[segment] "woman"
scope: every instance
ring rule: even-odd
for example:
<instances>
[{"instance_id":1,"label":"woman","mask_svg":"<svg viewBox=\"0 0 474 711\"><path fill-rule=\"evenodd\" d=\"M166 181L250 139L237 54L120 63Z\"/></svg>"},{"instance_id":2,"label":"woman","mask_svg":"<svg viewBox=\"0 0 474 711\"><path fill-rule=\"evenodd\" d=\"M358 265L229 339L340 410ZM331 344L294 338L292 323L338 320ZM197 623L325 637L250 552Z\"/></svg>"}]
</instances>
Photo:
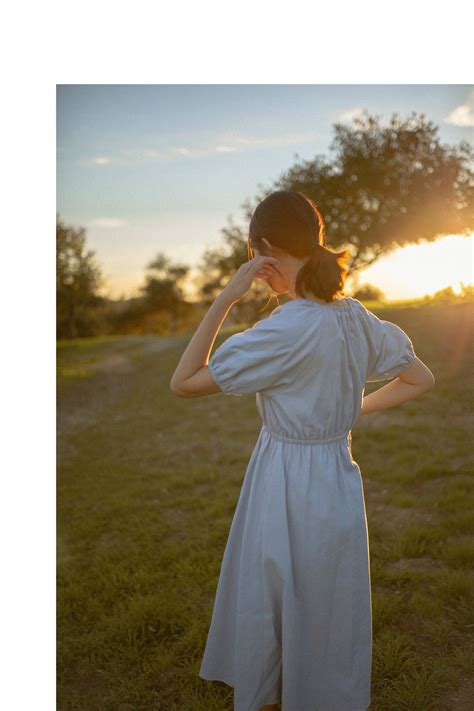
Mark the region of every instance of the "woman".
<instances>
[{"instance_id":1,"label":"woman","mask_svg":"<svg viewBox=\"0 0 474 711\"><path fill-rule=\"evenodd\" d=\"M194 398L222 391L237 396L254 393L263 424L247 468L223 558L208 639L199 675L202 679L223 681L234 688L234 711L276 710L281 702L284 711L365 711L370 703L372 633L369 542L361 471L351 453L351 430L361 415L393 407L430 391L435 384L431 371L416 357L410 337L395 324L379 319L356 299L342 296L348 252L334 252L326 247L324 221L315 204L300 192L274 191L258 205L251 219L248 245L251 259L241 266L208 311L183 354L170 383L175 395ZM216 335L231 306L248 292L254 278L264 278L276 293L288 293L292 298L253 326L228 338L208 360ZM365 383L395 378L370 396L363 397Z\"/></svg>"}]
</instances>

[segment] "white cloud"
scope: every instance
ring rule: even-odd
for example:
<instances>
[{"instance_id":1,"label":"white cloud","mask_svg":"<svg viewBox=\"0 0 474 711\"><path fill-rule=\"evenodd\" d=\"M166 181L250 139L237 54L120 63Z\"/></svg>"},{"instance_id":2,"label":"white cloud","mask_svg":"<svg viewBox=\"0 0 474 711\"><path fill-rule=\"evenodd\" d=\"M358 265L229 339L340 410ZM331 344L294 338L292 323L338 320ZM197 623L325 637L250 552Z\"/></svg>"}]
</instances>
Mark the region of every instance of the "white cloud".
<instances>
[{"instance_id":1,"label":"white cloud","mask_svg":"<svg viewBox=\"0 0 474 711\"><path fill-rule=\"evenodd\" d=\"M290 145L295 145L312 142L319 138L319 134L315 132L309 132L310 133L291 134L259 137L247 137L234 134L229 134L220 137L222 142L213 145L215 147L209 147L199 152L200 155L204 155L213 151L225 153L241 151L246 149L272 147Z\"/></svg>"},{"instance_id":2,"label":"white cloud","mask_svg":"<svg viewBox=\"0 0 474 711\"><path fill-rule=\"evenodd\" d=\"M321 135L313 131L308 133L282 135L262 137L242 137L240 136L234 137L233 141L246 147L270 147L301 144L316 141Z\"/></svg>"},{"instance_id":3,"label":"white cloud","mask_svg":"<svg viewBox=\"0 0 474 711\"><path fill-rule=\"evenodd\" d=\"M107 156L98 156L93 159L93 163L97 165L107 165L111 163L112 163L112 158L111 158Z\"/></svg>"},{"instance_id":4,"label":"white cloud","mask_svg":"<svg viewBox=\"0 0 474 711\"><path fill-rule=\"evenodd\" d=\"M296 145L313 142L319 138L320 134L313 132L303 133L257 137L249 137L236 134L225 134L205 146L188 147L178 146L159 151L151 148L129 149L122 149L120 153L122 157L110 156L98 156L87 162L100 166L112 164L129 164L138 161L144 161L167 160L177 155L189 158L197 158L219 153L232 153L255 148L265 148L289 145Z\"/></svg>"},{"instance_id":5,"label":"white cloud","mask_svg":"<svg viewBox=\"0 0 474 711\"><path fill-rule=\"evenodd\" d=\"M165 156L162 152L155 149L145 148L139 149L122 149L121 153L131 159L137 158L140 159L159 159Z\"/></svg>"},{"instance_id":6,"label":"white cloud","mask_svg":"<svg viewBox=\"0 0 474 711\"><path fill-rule=\"evenodd\" d=\"M456 126L465 127L474 127L474 90L471 90L465 103L458 106L451 111L444 119L445 122Z\"/></svg>"},{"instance_id":7,"label":"white cloud","mask_svg":"<svg viewBox=\"0 0 474 711\"><path fill-rule=\"evenodd\" d=\"M89 224L90 226L95 227L107 229L114 229L122 227L128 224L126 220L118 218L102 217L104 218L97 218L90 221Z\"/></svg>"},{"instance_id":8,"label":"white cloud","mask_svg":"<svg viewBox=\"0 0 474 711\"><path fill-rule=\"evenodd\" d=\"M145 158L154 159L163 157L162 151L158 151L154 149L148 149L144 151L143 150L143 155Z\"/></svg>"},{"instance_id":9,"label":"white cloud","mask_svg":"<svg viewBox=\"0 0 474 711\"><path fill-rule=\"evenodd\" d=\"M362 118L363 113L365 109L362 107L356 107L349 109L342 112L337 116L337 122L348 123L352 122L356 118Z\"/></svg>"}]
</instances>

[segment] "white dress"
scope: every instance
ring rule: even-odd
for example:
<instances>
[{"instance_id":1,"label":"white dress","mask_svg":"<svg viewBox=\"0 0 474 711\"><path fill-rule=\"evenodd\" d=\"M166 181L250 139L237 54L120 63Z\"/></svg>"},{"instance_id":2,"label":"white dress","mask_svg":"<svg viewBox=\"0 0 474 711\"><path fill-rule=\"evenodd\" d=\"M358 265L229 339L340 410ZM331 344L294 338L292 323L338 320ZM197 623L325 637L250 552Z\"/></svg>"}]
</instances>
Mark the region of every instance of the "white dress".
<instances>
[{"instance_id":1,"label":"white dress","mask_svg":"<svg viewBox=\"0 0 474 711\"><path fill-rule=\"evenodd\" d=\"M391 379L410 366L416 357L410 337L395 324L380 319L356 299L348 297L336 304L323 304L300 298L276 307L268 317L224 341L209 359L209 371L224 393L237 396L255 393L262 426L245 474L223 557L207 642L199 674L202 679L223 681L234 688L234 711L258 711L264 705L280 702L284 711L365 711L370 703L372 648L372 614L368 531L361 471L350 450L350 431L359 418L365 382Z\"/></svg>"}]
</instances>

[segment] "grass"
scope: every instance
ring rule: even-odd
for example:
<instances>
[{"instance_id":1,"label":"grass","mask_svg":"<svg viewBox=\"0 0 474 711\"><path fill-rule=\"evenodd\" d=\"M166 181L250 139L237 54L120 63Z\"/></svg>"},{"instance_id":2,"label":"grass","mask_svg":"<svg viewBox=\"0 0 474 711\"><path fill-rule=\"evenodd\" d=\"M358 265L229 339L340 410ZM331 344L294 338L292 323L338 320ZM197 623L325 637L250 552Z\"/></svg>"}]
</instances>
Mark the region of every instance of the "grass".
<instances>
[{"instance_id":1,"label":"grass","mask_svg":"<svg viewBox=\"0 0 474 711\"><path fill-rule=\"evenodd\" d=\"M223 553L246 466L261 426L253 397L234 398L223 395L188 400L174 397L167 385L187 338L111 337L58 343L58 519L57 572L58 647L58 711L230 711L233 707L233 690L220 682L207 682L198 677ZM362 418L353 431L353 455L362 469L369 527L373 600L374 644L371 711L467 711L466 683L474 658L472 638L474 581L472 571L473 515L469 400L472 330L469 305L459 304L376 313L400 324L412 336L416 351L436 375L437 387L428 396L395 409Z\"/></svg>"}]
</instances>

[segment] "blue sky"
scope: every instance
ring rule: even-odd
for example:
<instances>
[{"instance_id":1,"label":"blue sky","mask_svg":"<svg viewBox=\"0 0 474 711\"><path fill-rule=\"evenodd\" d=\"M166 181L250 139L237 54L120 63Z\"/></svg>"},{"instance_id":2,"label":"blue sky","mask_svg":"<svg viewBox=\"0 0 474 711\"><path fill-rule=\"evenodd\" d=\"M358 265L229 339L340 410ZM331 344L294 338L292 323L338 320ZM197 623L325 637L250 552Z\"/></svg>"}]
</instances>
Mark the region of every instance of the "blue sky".
<instances>
[{"instance_id":1,"label":"blue sky","mask_svg":"<svg viewBox=\"0 0 474 711\"><path fill-rule=\"evenodd\" d=\"M472 140L474 123L474 90L468 85L200 85L59 85L57 91L57 211L67 223L86 227L89 247L95 250L106 280L106 291L110 296L133 295L143 280L145 265L161 250L177 261L195 266L205 248L220 243L220 232L230 214L236 223L243 223L242 203L246 198L254 199L260 183L267 187L295 162L295 153L307 161L317 154L328 154L335 122L346 121L365 108L387 120L394 111L405 117L414 110L436 123L442 141L454 144L463 139ZM391 286L387 291L388 297L397 295Z\"/></svg>"}]
</instances>

